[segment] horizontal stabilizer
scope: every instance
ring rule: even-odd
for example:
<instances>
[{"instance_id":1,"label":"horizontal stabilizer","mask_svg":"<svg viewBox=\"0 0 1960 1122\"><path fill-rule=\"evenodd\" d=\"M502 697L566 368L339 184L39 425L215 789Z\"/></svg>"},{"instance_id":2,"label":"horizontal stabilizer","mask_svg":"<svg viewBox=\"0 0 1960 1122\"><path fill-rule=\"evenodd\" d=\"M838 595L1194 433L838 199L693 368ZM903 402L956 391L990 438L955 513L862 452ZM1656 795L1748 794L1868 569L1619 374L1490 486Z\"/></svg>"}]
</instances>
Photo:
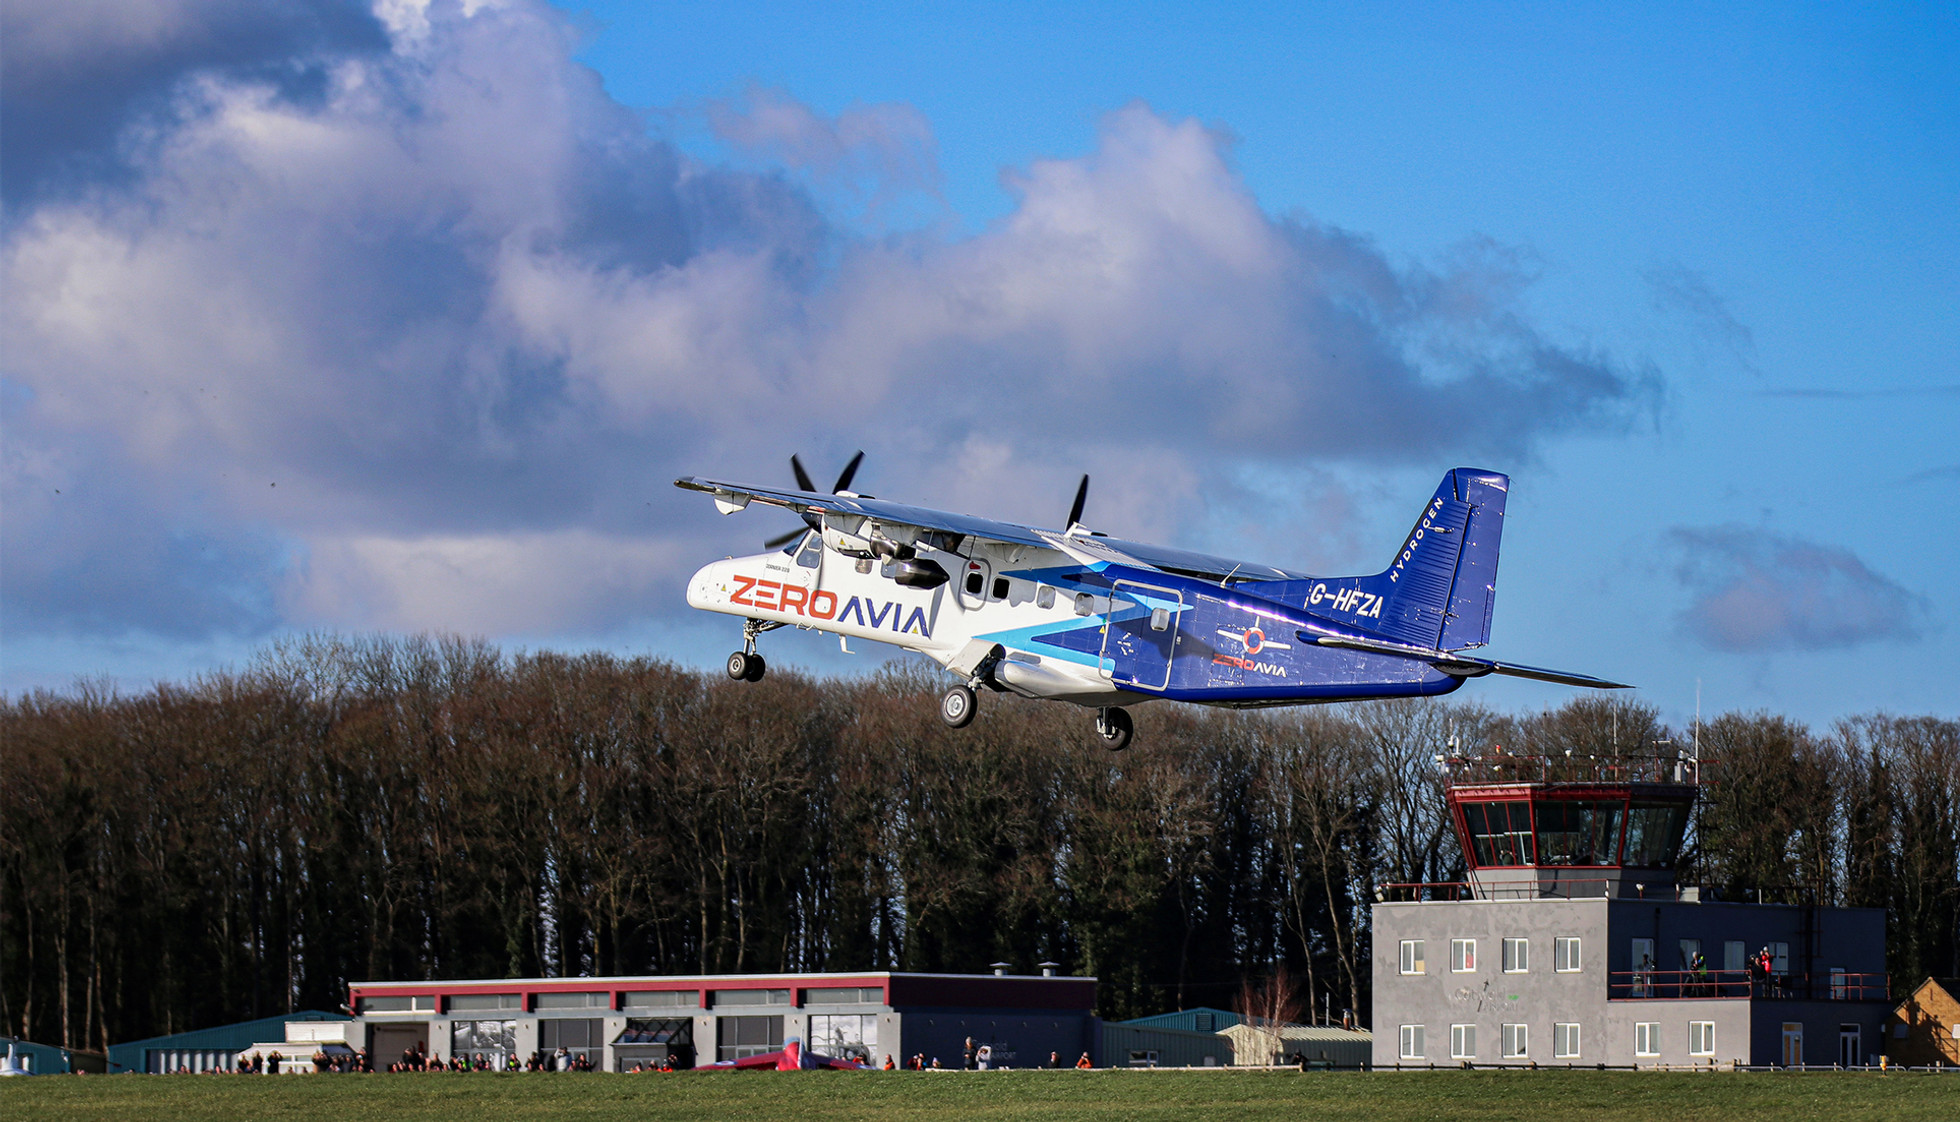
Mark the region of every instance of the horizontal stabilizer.
<instances>
[{"instance_id":1,"label":"horizontal stabilizer","mask_svg":"<svg viewBox=\"0 0 1960 1122\"><path fill-rule=\"evenodd\" d=\"M1323 635L1313 638L1302 632L1302 639L1309 638L1318 645L1361 650L1413 659L1429 663L1443 673L1462 678L1478 677L1495 674L1588 688L1613 689L1634 688L1629 685L1586 675L1467 657L1452 652L1387 641L1340 635Z\"/></svg>"}]
</instances>

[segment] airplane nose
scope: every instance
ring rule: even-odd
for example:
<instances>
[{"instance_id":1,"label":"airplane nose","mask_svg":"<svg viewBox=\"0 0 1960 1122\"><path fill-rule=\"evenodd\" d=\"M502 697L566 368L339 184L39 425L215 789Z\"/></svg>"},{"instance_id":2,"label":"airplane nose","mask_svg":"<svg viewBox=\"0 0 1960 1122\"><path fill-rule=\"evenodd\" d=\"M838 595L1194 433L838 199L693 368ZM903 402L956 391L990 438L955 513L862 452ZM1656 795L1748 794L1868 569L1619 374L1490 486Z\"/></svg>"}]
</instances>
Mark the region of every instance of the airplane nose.
<instances>
[{"instance_id":1,"label":"airplane nose","mask_svg":"<svg viewBox=\"0 0 1960 1122\"><path fill-rule=\"evenodd\" d=\"M697 570L688 581L686 592L686 601L690 607L701 608L708 606L714 584L715 570L720 567L720 563L715 563Z\"/></svg>"}]
</instances>

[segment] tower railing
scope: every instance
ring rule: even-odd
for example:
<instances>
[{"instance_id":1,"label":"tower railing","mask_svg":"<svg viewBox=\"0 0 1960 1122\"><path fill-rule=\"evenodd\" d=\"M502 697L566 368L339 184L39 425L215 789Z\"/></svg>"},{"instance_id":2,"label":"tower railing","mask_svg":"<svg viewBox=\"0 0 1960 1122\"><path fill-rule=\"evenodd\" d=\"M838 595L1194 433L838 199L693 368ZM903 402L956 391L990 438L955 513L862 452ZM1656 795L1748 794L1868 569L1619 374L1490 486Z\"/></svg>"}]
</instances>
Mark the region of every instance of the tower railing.
<instances>
[{"instance_id":1,"label":"tower railing","mask_svg":"<svg viewBox=\"0 0 1960 1122\"><path fill-rule=\"evenodd\" d=\"M1651 970L1613 971L1608 974L1608 998L1614 1000L1766 999L1828 1001L1890 1001L1889 977L1881 973L1830 972L1823 974L1768 973L1740 970Z\"/></svg>"}]
</instances>

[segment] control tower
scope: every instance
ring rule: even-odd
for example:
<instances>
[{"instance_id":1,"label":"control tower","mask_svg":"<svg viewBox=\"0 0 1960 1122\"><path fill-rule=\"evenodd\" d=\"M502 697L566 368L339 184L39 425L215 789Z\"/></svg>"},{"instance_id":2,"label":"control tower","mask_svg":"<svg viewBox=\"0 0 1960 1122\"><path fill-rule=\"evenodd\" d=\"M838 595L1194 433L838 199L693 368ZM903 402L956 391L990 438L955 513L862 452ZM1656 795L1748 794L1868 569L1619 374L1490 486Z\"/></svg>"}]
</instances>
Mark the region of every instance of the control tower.
<instances>
[{"instance_id":1,"label":"control tower","mask_svg":"<svg viewBox=\"0 0 1960 1122\"><path fill-rule=\"evenodd\" d=\"M1466 879L1457 883L1380 885L1373 908L1374 1062L1383 1067L1865 1065L1882 1050L1880 1026L1889 1010L1882 909L1828 907L1796 891L1771 902L1719 901L1678 874L1701 782L1697 760L1669 757L1584 758L1525 756L1495 751L1446 759L1445 804L1463 853Z\"/></svg>"},{"instance_id":2,"label":"control tower","mask_svg":"<svg viewBox=\"0 0 1960 1122\"><path fill-rule=\"evenodd\" d=\"M1672 897L1683 838L1696 800L1698 763L1683 759L1624 759L1607 762L1499 755L1445 760L1451 774L1445 800L1467 864L1467 887L1476 898L1585 897Z\"/></svg>"}]
</instances>

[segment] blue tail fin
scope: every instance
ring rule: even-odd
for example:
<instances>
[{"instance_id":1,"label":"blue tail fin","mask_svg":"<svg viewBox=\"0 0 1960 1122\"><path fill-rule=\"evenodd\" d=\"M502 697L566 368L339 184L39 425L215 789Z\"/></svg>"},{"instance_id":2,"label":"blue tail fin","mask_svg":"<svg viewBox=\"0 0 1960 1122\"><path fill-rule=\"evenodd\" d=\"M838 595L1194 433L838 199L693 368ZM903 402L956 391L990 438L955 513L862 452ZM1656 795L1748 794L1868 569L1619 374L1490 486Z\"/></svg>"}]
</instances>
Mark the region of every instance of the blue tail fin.
<instances>
[{"instance_id":1,"label":"blue tail fin","mask_svg":"<svg viewBox=\"0 0 1960 1122\"><path fill-rule=\"evenodd\" d=\"M1508 479L1500 473L1458 467L1446 475L1386 571L1370 576L1267 583L1259 589L1265 596L1301 605L1319 615L1405 643L1447 651L1484 646L1489 640L1495 581Z\"/></svg>"}]
</instances>

